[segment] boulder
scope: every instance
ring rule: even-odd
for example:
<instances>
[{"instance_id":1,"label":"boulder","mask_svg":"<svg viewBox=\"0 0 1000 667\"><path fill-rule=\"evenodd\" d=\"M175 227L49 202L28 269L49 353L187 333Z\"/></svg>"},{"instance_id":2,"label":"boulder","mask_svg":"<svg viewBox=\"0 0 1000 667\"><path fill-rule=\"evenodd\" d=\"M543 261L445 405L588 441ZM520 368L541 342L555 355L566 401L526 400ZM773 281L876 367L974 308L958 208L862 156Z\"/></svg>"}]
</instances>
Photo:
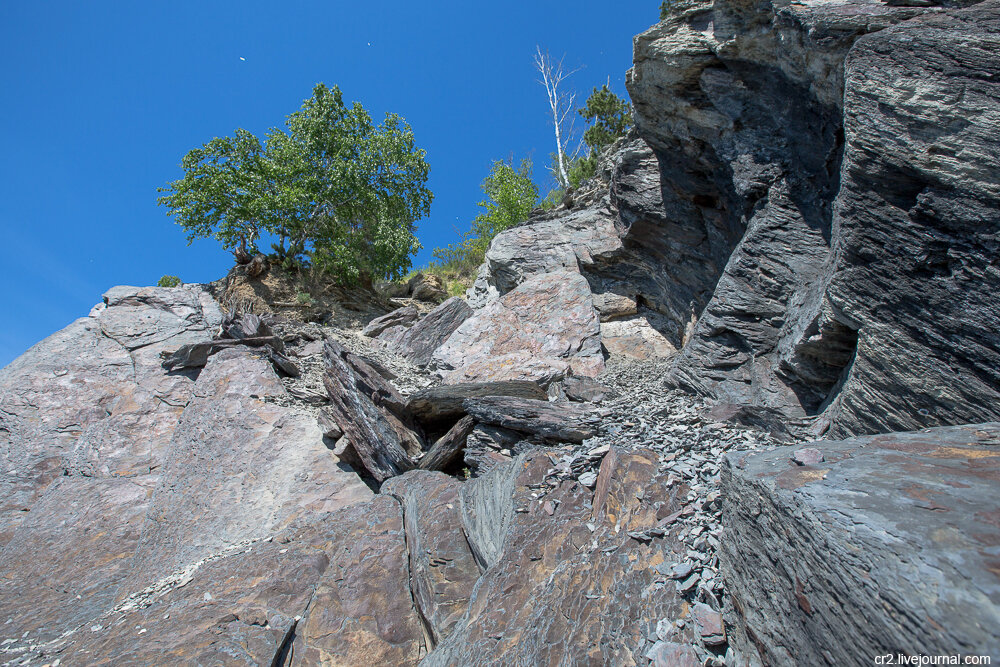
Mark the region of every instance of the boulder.
<instances>
[{"instance_id":1,"label":"boulder","mask_svg":"<svg viewBox=\"0 0 1000 667\"><path fill-rule=\"evenodd\" d=\"M609 354L640 360L669 358L676 353L676 349L666 337L651 325L647 317L639 316L631 318L604 322L600 325L602 342Z\"/></svg>"},{"instance_id":2,"label":"boulder","mask_svg":"<svg viewBox=\"0 0 1000 667\"><path fill-rule=\"evenodd\" d=\"M432 355L473 312L463 298L452 297L437 307L409 328L404 330L399 329L398 325L385 330L379 339L385 341L389 347L419 366L425 366L430 362Z\"/></svg>"},{"instance_id":3,"label":"boulder","mask_svg":"<svg viewBox=\"0 0 1000 667\"><path fill-rule=\"evenodd\" d=\"M438 275L418 273L407 282L409 293L412 298L420 301L435 302L440 302L447 298L447 291L443 280Z\"/></svg>"},{"instance_id":4,"label":"boulder","mask_svg":"<svg viewBox=\"0 0 1000 667\"><path fill-rule=\"evenodd\" d=\"M512 430L487 424L476 424L467 437L463 454L463 460L472 475L482 476L498 465L510 462L514 447L523 440L524 435Z\"/></svg>"},{"instance_id":5,"label":"boulder","mask_svg":"<svg viewBox=\"0 0 1000 667\"><path fill-rule=\"evenodd\" d=\"M498 300L478 311L461 325L433 355L433 365L442 372L445 384L508 380L533 380L545 384L569 374L595 376L605 367L600 347L600 324L593 306L588 281L577 272L561 271L534 276Z\"/></svg>"},{"instance_id":6,"label":"boulder","mask_svg":"<svg viewBox=\"0 0 1000 667\"><path fill-rule=\"evenodd\" d=\"M451 631L465 613L472 590L481 573L463 532L459 493L463 484L456 479L438 472L412 471L387 481L380 492L396 497L402 505L405 524L411 582L414 600L430 632L433 645L441 642Z\"/></svg>"},{"instance_id":7,"label":"boulder","mask_svg":"<svg viewBox=\"0 0 1000 667\"><path fill-rule=\"evenodd\" d=\"M467 399L463 404L466 412L478 422L524 433L539 439L555 442L579 442L597 435L604 413L589 407L577 404L561 404L551 403L546 400L525 399L516 397L492 396L480 398Z\"/></svg>"},{"instance_id":8,"label":"boulder","mask_svg":"<svg viewBox=\"0 0 1000 667\"><path fill-rule=\"evenodd\" d=\"M514 381L467 383L435 386L416 391L407 399L406 410L422 423L434 423L456 419L465 414L463 403L464 399L488 396L511 396L534 399L544 399L547 395L536 382L522 380Z\"/></svg>"},{"instance_id":9,"label":"boulder","mask_svg":"<svg viewBox=\"0 0 1000 667\"><path fill-rule=\"evenodd\" d=\"M828 664L860 664L882 654L953 654L1000 655L997 629L1000 618L1000 582L997 577L996 545L1000 543L1000 509L995 486L1000 476L1000 423L951 427L813 443L820 454L801 466L790 458L802 449L796 445L758 454L731 454L722 469L724 523L727 527L719 555L732 600L733 642L742 653L773 665Z\"/></svg>"},{"instance_id":10,"label":"boulder","mask_svg":"<svg viewBox=\"0 0 1000 667\"><path fill-rule=\"evenodd\" d=\"M406 327L416 322L419 318L419 313L415 306L411 305L396 309L385 315L376 318L370 321L368 325L362 330L362 334L369 337L377 337L388 328L398 326Z\"/></svg>"}]
</instances>

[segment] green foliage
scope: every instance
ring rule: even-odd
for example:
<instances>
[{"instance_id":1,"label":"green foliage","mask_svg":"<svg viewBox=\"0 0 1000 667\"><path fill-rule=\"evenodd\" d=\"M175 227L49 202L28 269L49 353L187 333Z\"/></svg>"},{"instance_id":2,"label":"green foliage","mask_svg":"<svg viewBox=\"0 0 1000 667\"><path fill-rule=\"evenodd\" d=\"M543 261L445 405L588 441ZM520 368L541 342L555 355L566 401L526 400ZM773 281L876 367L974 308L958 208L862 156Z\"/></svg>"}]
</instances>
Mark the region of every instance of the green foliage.
<instances>
[{"instance_id":1,"label":"green foliage","mask_svg":"<svg viewBox=\"0 0 1000 667\"><path fill-rule=\"evenodd\" d=\"M271 248L286 268L310 266L346 281L399 278L411 265L410 256L419 250L414 223L429 212L433 195L426 187L429 170L424 151L416 147L412 130L398 115L390 114L377 126L359 102L347 107L339 88L318 84L303 106L286 119L286 130L270 129L262 140L242 129L232 137L217 138L187 154L182 163L185 177L168 185L158 200L187 232L189 243L196 238L213 237L236 254L254 254L261 234L268 233L279 239Z\"/></svg>"},{"instance_id":2,"label":"green foliage","mask_svg":"<svg viewBox=\"0 0 1000 667\"><path fill-rule=\"evenodd\" d=\"M312 305L313 301L311 295L306 292L297 292L296 297L296 303L305 306Z\"/></svg>"},{"instance_id":3,"label":"green foliage","mask_svg":"<svg viewBox=\"0 0 1000 667\"><path fill-rule=\"evenodd\" d=\"M482 189L487 198L478 205L485 210L474 218L470 231L464 234L461 242L433 250L433 254L442 265L453 267L475 267L481 262L490 243L497 234L526 220L538 202L538 188L531 179L532 162L524 158L516 169L511 162L495 161L489 175L483 182Z\"/></svg>"},{"instance_id":4,"label":"green foliage","mask_svg":"<svg viewBox=\"0 0 1000 667\"><path fill-rule=\"evenodd\" d=\"M593 124L584 133L584 143L591 149L592 153L600 154L618 138L624 136L633 124L631 106L628 102L614 94L605 84L600 88L594 88L592 93L587 100L585 107L579 110L580 115Z\"/></svg>"},{"instance_id":5,"label":"green foliage","mask_svg":"<svg viewBox=\"0 0 1000 667\"><path fill-rule=\"evenodd\" d=\"M168 275L164 275L158 280L157 285L159 287L175 287L180 286L182 282L179 277L175 276Z\"/></svg>"}]
</instances>

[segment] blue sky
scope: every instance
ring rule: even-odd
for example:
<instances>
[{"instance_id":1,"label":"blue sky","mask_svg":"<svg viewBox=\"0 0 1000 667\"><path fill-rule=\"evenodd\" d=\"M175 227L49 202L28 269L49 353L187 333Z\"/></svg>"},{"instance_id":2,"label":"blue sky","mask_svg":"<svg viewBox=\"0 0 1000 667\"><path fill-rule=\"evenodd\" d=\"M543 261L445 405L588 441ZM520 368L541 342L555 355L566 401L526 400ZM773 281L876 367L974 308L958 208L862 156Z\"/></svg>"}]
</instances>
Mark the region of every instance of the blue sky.
<instances>
[{"instance_id":1,"label":"blue sky","mask_svg":"<svg viewBox=\"0 0 1000 667\"><path fill-rule=\"evenodd\" d=\"M179 161L189 149L241 127L257 134L282 123L320 81L341 87L347 100L360 101L378 120L387 112L397 112L409 122L432 167L430 187L436 196L430 217L418 223L423 250L415 264L429 262L431 248L451 242L476 214L481 182L494 158L533 156L543 195L548 184L544 171L553 143L543 88L537 83L531 59L537 43L578 70L568 81L581 95L610 78L613 90L624 95L624 74L631 63L631 38L657 21L658 3L653 0L615 4L585 0L570 2L282 2L120 2L0 2L0 89L3 93L0 116L4 137L0 160L0 286L5 304L0 334L0 366L6 365L29 346L84 315L106 289L116 284L153 285L162 274L176 274L187 282L208 282L224 275L233 260L210 239L187 246L182 230L156 204L156 188L181 176Z\"/></svg>"}]
</instances>

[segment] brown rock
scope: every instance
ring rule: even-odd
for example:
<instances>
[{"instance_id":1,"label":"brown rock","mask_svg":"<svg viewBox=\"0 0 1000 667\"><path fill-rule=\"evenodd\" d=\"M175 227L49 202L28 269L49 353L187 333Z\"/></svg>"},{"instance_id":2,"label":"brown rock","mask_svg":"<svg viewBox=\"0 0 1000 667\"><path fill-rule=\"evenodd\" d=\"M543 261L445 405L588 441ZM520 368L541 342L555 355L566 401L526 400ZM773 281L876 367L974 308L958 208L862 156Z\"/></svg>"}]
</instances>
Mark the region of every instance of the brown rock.
<instances>
[{"instance_id":1,"label":"brown rock","mask_svg":"<svg viewBox=\"0 0 1000 667\"><path fill-rule=\"evenodd\" d=\"M403 505L413 596L430 630L435 644L447 636L464 614L473 588L480 575L480 571L463 532L459 493L463 484L456 479L438 472L412 471L402 476L387 481L381 489L382 493L395 496Z\"/></svg>"},{"instance_id":2,"label":"brown rock","mask_svg":"<svg viewBox=\"0 0 1000 667\"><path fill-rule=\"evenodd\" d=\"M479 422L529 434L538 438L555 442L580 442L597 434L603 413L589 407L576 404L556 404L540 400L501 396L466 399L463 404L467 413Z\"/></svg>"},{"instance_id":3,"label":"brown rock","mask_svg":"<svg viewBox=\"0 0 1000 667\"><path fill-rule=\"evenodd\" d=\"M445 288L444 282L438 275L418 273L408 282L410 296L414 299L431 302L440 302L447 298L447 292Z\"/></svg>"},{"instance_id":4,"label":"brown rock","mask_svg":"<svg viewBox=\"0 0 1000 667\"><path fill-rule=\"evenodd\" d=\"M716 646L726 643L726 632L722 614L703 603L695 603L692 609L692 617L696 624L702 640L707 646Z\"/></svg>"},{"instance_id":5,"label":"brown rock","mask_svg":"<svg viewBox=\"0 0 1000 667\"><path fill-rule=\"evenodd\" d=\"M657 641L645 656L652 660L653 667L701 667L703 663L694 648L690 645L671 642Z\"/></svg>"},{"instance_id":6,"label":"brown rock","mask_svg":"<svg viewBox=\"0 0 1000 667\"><path fill-rule=\"evenodd\" d=\"M445 383L511 380L535 380L545 385L570 374L596 376L604 367L600 344L600 324L594 308L588 281L577 272L559 271L532 277L512 291L478 311L461 325L433 355L433 364L444 373Z\"/></svg>"},{"instance_id":7,"label":"brown rock","mask_svg":"<svg viewBox=\"0 0 1000 667\"><path fill-rule=\"evenodd\" d=\"M419 313L415 306L411 305L397 309L385 315L376 318L370 321L368 325L362 330L362 334L369 337L377 337L388 328L398 326L406 327L416 322L419 318Z\"/></svg>"},{"instance_id":8,"label":"brown rock","mask_svg":"<svg viewBox=\"0 0 1000 667\"><path fill-rule=\"evenodd\" d=\"M570 481L551 491L544 498L556 509L551 516L544 510L544 503L533 497L553 463L544 451L521 456L466 484L462 491L464 520L470 544L487 568L474 589L467 613L453 631L422 663L426 666L508 664L540 665L555 664L644 664L641 652L646 633L660 618L681 616L685 603L671 587L656 586L657 569L671 554L672 544L662 539L644 543L615 532L614 525L606 520L593 521L594 531L588 529L593 495L587 488ZM669 496L643 501L651 506L661 502L665 511L680 507L677 499ZM653 467L653 477L642 480L649 489L661 483ZM634 469L626 462L618 470Z\"/></svg>"},{"instance_id":9,"label":"brown rock","mask_svg":"<svg viewBox=\"0 0 1000 667\"><path fill-rule=\"evenodd\" d=\"M653 327L646 317L638 316L626 319L601 323L601 335L603 344L610 354L641 360L672 357L677 351L667 338Z\"/></svg>"}]
</instances>

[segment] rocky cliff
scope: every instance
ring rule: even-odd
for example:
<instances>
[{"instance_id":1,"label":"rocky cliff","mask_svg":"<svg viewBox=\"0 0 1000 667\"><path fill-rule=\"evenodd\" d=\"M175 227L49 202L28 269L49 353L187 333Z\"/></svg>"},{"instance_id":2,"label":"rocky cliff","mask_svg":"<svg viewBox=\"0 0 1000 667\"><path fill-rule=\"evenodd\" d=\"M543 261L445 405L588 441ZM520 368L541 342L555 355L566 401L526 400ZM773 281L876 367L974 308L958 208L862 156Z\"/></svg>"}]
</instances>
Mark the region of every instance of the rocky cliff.
<instances>
[{"instance_id":1,"label":"rocky cliff","mask_svg":"<svg viewBox=\"0 0 1000 667\"><path fill-rule=\"evenodd\" d=\"M1000 2L688 0L635 40L635 63L627 78L638 126L604 156L598 177L551 210L495 237L467 300L410 285L389 302L340 294L302 312L278 299L280 280L233 275L219 286L111 289L90 314L32 348L0 373L0 652L5 665L135 664L720 665L869 664L880 653L1000 655L997 516L1000 401L1000 185Z\"/></svg>"}]
</instances>

